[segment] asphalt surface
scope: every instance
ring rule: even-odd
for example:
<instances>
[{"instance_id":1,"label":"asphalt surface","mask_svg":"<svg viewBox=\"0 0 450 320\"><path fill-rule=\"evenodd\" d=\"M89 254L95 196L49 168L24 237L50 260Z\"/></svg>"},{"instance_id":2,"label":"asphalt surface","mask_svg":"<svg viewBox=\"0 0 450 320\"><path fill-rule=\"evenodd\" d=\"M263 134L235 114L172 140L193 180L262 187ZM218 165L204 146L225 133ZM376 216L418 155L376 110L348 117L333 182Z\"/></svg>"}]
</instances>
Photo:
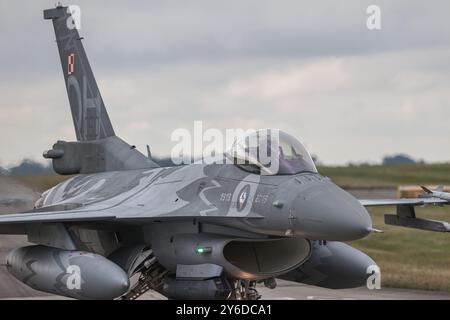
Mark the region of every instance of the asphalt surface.
<instances>
[{"instance_id":1,"label":"asphalt surface","mask_svg":"<svg viewBox=\"0 0 450 320\"><path fill-rule=\"evenodd\" d=\"M277 288L273 290L265 288L258 289L259 293L262 294L263 299L284 300L450 300L450 293L444 292L427 291L389 288L382 288L378 290L370 290L366 288L347 289L337 290L327 289L290 282L286 281L278 280L278 284Z\"/></svg>"},{"instance_id":2,"label":"asphalt surface","mask_svg":"<svg viewBox=\"0 0 450 320\"><path fill-rule=\"evenodd\" d=\"M396 300L400 299L415 300L421 299L444 300L450 300L450 293L444 292L425 291L401 289L383 288L376 290L371 290L364 288L337 290L331 290L280 280L279 279L277 288L272 290L259 285L258 290L264 299L307 300L347 300L362 299L366 300L381 299L390 299ZM9 251L17 247L27 245L26 236L18 235L0 235L0 299L67 299L63 297L49 295L32 289L17 280L8 273L4 265L5 261L5 257ZM39 195L36 191L31 189L12 178L8 177L0 176L0 214L4 214L18 212L30 209ZM154 292L149 292L139 298L143 300L165 299L164 297ZM392 190L380 190L381 194L377 197L390 197L388 193L392 193ZM355 195L360 196L367 191L352 190ZM370 194L372 197L377 190L371 190Z\"/></svg>"}]
</instances>

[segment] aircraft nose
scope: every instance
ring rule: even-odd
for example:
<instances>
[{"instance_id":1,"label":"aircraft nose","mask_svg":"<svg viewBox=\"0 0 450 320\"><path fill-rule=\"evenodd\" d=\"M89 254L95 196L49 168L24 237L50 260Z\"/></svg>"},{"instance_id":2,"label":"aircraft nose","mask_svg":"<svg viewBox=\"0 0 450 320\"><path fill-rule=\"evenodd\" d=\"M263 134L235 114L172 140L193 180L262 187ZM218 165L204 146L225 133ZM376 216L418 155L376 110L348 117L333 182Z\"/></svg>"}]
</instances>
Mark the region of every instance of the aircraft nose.
<instances>
[{"instance_id":1,"label":"aircraft nose","mask_svg":"<svg viewBox=\"0 0 450 320\"><path fill-rule=\"evenodd\" d=\"M313 187L302 192L297 196L294 202L293 211L296 221L297 232L310 239L340 241L347 241L359 239L364 237L370 233L372 228L372 222L370 216L364 207L354 197L331 182L325 184Z\"/></svg>"}]
</instances>

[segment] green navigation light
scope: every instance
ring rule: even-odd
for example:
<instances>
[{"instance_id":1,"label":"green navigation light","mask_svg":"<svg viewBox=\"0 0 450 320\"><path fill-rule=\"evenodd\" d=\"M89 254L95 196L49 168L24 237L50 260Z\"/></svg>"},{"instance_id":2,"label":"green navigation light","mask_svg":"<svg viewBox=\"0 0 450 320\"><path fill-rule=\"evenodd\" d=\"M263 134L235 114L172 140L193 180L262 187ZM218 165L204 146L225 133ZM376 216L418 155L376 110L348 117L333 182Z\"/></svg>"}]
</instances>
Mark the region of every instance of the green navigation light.
<instances>
[{"instance_id":1,"label":"green navigation light","mask_svg":"<svg viewBox=\"0 0 450 320\"><path fill-rule=\"evenodd\" d=\"M196 248L196 252L199 254L210 253L212 252L212 248L211 247L207 247L199 246Z\"/></svg>"}]
</instances>

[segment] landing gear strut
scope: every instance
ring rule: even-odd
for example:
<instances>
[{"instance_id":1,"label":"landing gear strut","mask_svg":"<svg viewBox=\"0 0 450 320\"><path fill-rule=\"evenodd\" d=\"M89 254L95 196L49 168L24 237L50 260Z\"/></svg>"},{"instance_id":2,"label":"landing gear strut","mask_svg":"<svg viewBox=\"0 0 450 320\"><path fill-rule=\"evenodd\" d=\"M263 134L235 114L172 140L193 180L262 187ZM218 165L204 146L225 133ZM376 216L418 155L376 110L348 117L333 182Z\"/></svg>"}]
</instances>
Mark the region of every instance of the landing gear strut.
<instances>
[{"instance_id":1,"label":"landing gear strut","mask_svg":"<svg viewBox=\"0 0 450 320\"><path fill-rule=\"evenodd\" d=\"M126 294L119 298L121 300L135 300L146 292L150 290L161 292L163 285L163 281L168 272L164 267L159 264L151 249L148 252L148 256L146 260L142 264L139 268L139 272L141 273L137 282Z\"/></svg>"},{"instance_id":2,"label":"landing gear strut","mask_svg":"<svg viewBox=\"0 0 450 320\"><path fill-rule=\"evenodd\" d=\"M261 296L256 289L256 281L244 280L235 280L235 288L230 298L232 299L239 300L258 300L262 297Z\"/></svg>"}]
</instances>

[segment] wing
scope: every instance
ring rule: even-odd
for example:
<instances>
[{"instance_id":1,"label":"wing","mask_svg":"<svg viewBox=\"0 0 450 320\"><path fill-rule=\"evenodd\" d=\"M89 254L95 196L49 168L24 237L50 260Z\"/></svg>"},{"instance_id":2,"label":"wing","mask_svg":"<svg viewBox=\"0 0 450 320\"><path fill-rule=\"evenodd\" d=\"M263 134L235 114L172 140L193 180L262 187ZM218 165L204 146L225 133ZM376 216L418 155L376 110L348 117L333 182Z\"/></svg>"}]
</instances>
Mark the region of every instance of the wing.
<instances>
[{"instance_id":1,"label":"wing","mask_svg":"<svg viewBox=\"0 0 450 320\"><path fill-rule=\"evenodd\" d=\"M48 212L44 211L44 212L29 213L25 213L2 215L0 217L0 225L4 224L25 223L53 222L68 222L73 221L84 222L96 220L99 221L104 221L118 218L116 216L98 212L75 212L68 211L54 212L50 211Z\"/></svg>"},{"instance_id":2,"label":"wing","mask_svg":"<svg viewBox=\"0 0 450 320\"><path fill-rule=\"evenodd\" d=\"M0 215L0 234L27 234L27 226L39 223L77 222L90 222L94 221L103 222L109 222L115 220L116 216L107 214L100 212L80 212L68 210L66 211L53 211L31 212L4 215Z\"/></svg>"},{"instance_id":3,"label":"wing","mask_svg":"<svg viewBox=\"0 0 450 320\"><path fill-rule=\"evenodd\" d=\"M434 197L427 198L403 199L361 199L359 200L362 205L366 207L377 206L396 206L396 214L385 214L385 224L419 229L438 232L450 232L450 225L448 222L442 221L418 218L416 217L415 208L416 206L435 205L442 205L450 203L446 200Z\"/></svg>"},{"instance_id":4,"label":"wing","mask_svg":"<svg viewBox=\"0 0 450 320\"><path fill-rule=\"evenodd\" d=\"M0 215L0 234L19 234L26 233L26 226L38 223L82 223L86 222L107 223L115 223L140 224L157 220L157 221L179 219L190 219L195 218L200 221L207 221L219 219L234 218L250 219L251 218L263 218L260 214L251 213L242 217L233 215L223 214L212 216L205 216L198 214L189 214L171 213L154 216L155 215L133 214L132 209L126 214L122 213L118 214L113 211L103 210L71 210L57 211L53 210L45 211L42 208L36 211L27 212L15 214Z\"/></svg>"},{"instance_id":5,"label":"wing","mask_svg":"<svg viewBox=\"0 0 450 320\"><path fill-rule=\"evenodd\" d=\"M408 199L405 198L401 199L359 199L360 203L365 207L374 206L402 206L400 205L407 206L412 206L433 205L437 205L448 204L449 201L438 198L422 198Z\"/></svg>"}]
</instances>

